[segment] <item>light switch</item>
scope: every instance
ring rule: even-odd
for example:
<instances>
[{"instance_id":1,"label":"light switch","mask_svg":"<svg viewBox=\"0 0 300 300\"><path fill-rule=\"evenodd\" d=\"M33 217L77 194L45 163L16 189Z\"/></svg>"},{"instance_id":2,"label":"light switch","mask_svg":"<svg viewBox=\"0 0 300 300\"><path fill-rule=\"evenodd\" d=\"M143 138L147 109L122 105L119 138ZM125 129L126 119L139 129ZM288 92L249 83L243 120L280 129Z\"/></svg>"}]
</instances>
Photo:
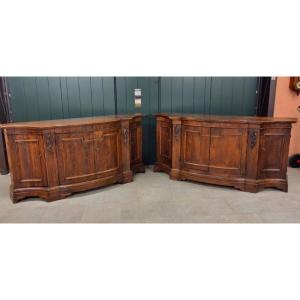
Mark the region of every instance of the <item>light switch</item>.
<instances>
[{"instance_id":1,"label":"light switch","mask_svg":"<svg viewBox=\"0 0 300 300\"><path fill-rule=\"evenodd\" d=\"M142 100L142 90L137 88L135 89L134 90L134 94L135 108L141 108Z\"/></svg>"}]
</instances>

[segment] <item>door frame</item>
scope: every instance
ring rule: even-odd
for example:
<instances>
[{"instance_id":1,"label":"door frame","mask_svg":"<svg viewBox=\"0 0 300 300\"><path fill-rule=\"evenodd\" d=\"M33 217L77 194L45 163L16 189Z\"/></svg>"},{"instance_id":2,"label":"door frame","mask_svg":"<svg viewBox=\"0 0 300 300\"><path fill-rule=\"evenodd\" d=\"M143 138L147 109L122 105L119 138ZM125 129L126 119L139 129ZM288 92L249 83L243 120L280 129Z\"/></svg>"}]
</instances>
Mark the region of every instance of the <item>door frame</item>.
<instances>
[{"instance_id":1,"label":"door frame","mask_svg":"<svg viewBox=\"0 0 300 300\"><path fill-rule=\"evenodd\" d=\"M0 112L0 123L7 123L12 121L12 115L10 101L10 96L8 90L7 81L5 77L0 77L0 105L2 108L3 105L3 110L1 109ZM0 129L0 174L5 175L9 173L9 169L6 150L3 131L4 130Z\"/></svg>"}]
</instances>

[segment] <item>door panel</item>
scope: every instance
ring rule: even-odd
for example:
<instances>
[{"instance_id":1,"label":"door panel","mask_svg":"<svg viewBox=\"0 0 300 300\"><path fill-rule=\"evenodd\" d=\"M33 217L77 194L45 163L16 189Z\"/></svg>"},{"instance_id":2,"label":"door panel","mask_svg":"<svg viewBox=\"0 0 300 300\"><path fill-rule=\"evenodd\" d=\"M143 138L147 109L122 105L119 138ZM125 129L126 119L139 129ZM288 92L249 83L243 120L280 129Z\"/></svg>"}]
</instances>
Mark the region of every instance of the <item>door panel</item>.
<instances>
[{"instance_id":1,"label":"door panel","mask_svg":"<svg viewBox=\"0 0 300 300\"><path fill-rule=\"evenodd\" d=\"M90 180L95 177L94 154L94 137L92 133L77 132L79 133L64 133L56 134L57 151L57 155L59 171L60 183L63 184L68 184Z\"/></svg>"},{"instance_id":2,"label":"door panel","mask_svg":"<svg viewBox=\"0 0 300 300\"><path fill-rule=\"evenodd\" d=\"M114 130L100 131L95 132L95 169L97 177L107 176L115 173L119 171L121 167L120 163L121 159L121 133L120 129L112 129Z\"/></svg>"},{"instance_id":3,"label":"door panel","mask_svg":"<svg viewBox=\"0 0 300 300\"><path fill-rule=\"evenodd\" d=\"M260 152L259 170L260 178L285 178L286 176L287 162L283 161L281 157L287 157L289 138L289 133L282 129L268 129L268 131L264 131L261 135Z\"/></svg>"},{"instance_id":4,"label":"door panel","mask_svg":"<svg viewBox=\"0 0 300 300\"><path fill-rule=\"evenodd\" d=\"M211 128L210 160L209 161L209 173L217 175L229 175L244 176L245 172L245 166L247 138L247 129L227 128Z\"/></svg>"},{"instance_id":5,"label":"door panel","mask_svg":"<svg viewBox=\"0 0 300 300\"><path fill-rule=\"evenodd\" d=\"M9 136L10 149L14 149L11 159L13 165L12 170L12 175L14 179L15 187L25 187L34 186L38 187L43 186L47 186L47 182L46 167L44 155L43 138L41 135L35 134L28 134L24 135L18 134Z\"/></svg>"},{"instance_id":6,"label":"door panel","mask_svg":"<svg viewBox=\"0 0 300 300\"><path fill-rule=\"evenodd\" d=\"M184 125L182 128L182 167L186 169L193 169L205 171L208 171L209 154L210 134L210 128L201 127L197 126L193 126Z\"/></svg>"}]
</instances>

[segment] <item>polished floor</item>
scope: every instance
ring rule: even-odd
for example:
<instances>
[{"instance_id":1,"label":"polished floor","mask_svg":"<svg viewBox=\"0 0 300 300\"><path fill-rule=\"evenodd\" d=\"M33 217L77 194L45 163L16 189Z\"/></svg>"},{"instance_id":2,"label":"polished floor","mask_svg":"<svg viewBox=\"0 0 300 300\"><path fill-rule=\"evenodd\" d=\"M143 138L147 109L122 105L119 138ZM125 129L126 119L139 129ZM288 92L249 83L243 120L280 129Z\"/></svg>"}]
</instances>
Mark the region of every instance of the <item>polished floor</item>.
<instances>
[{"instance_id":1,"label":"polished floor","mask_svg":"<svg viewBox=\"0 0 300 300\"><path fill-rule=\"evenodd\" d=\"M147 168L146 174L135 174L134 182L123 185L119 184L91 191L75 194L65 199L49 203L36 198L29 199L13 204L9 198L9 176L0 176L0 223L296 223L300 222L300 169L289 169L289 192L286 193L272 189L268 189L256 194L247 193L230 188L188 182L172 181L165 173L153 173L151 168Z\"/></svg>"}]
</instances>

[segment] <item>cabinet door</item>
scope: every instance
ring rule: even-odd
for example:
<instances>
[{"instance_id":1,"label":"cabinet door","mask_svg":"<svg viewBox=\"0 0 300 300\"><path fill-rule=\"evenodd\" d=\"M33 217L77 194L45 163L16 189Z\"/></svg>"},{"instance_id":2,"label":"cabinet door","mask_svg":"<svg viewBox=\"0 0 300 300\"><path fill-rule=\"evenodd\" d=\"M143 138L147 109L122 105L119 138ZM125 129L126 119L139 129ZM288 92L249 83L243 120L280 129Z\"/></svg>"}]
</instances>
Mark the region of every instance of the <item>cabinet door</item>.
<instances>
[{"instance_id":1,"label":"cabinet door","mask_svg":"<svg viewBox=\"0 0 300 300\"><path fill-rule=\"evenodd\" d=\"M259 154L259 178L286 178L287 164L288 157L289 139L289 129L273 128L275 129L266 129L261 132L261 136Z\"/></svg>"},{"instance_id":2,"label":"cabinet door","mask_svg":"<svg viewBox=\"0 0 300 300\"><path fill-rule=\"evenodd\" d=\"M209 173L217 175L226 176L226 175L231 176L243 177L245 174L245 168L247 140L247 128L211 128L211 141L210 148L209 169Z\"/></svg>"},{"instance_id":3,"label":"cabinet door","mask_svg":"<svg viewBox=\"0 0 300 300\"><path fill-rule=\"evenodd\" d=\"M170 122L166 121L158 121L157 132L157 161L159 162L170 166L171 164L171 160L172 154L171 156L172 150L172 128Z\"/></svg>"},{"instance_id":4,"label":"cabinet door","mask_svg":"<svg viewBox=\"0 0 300 300\"><path fill-rule=\"evenodd\" d=\"M59 172L60 184L68 184L87 181L92 179L95 177L94 154L94 138L93 133L79 132L74 132L70 133L56 133L57 152L57 156Z\"/></svg>"},{"instance_id":5,"label":"cabinet door","mask_svg":"<svg viewBox=\"0 0 300 300\"><path fill-rule=\"evenodd\" d=\"M204 171L208 171L209 155L210 133L210 128L196 126L182 125L182 169L191 169Z\"/></svg>"},{"instance_id":6,"label":"cabinet door","mask_svg":"<svg viewBox=\"0 0 300 300\"><path fill-rule=\"evenodd\" d=\"M121 170L121 146L122 148L121 141L121 128L113 128L106 130L99 130L95 131L94 135L95 139L94 141L95 145L95 169L97 178L102 177L113 175Z\"/></svg>"},{"instance_id":7,"label":"cabinet door","mask_svg":"<svg viewBox=\"0 0 300 300\"><path fill-rule=\"evenodd\" d=\"M9 135L8 137L10 157L11 166L10 167L13 180L15 188L20 187L34 187L47 186L47 182L46 167L44 153L44 145L43 136L38 134L16 134L14 135Z\"/></svg>"}]
</instances>

